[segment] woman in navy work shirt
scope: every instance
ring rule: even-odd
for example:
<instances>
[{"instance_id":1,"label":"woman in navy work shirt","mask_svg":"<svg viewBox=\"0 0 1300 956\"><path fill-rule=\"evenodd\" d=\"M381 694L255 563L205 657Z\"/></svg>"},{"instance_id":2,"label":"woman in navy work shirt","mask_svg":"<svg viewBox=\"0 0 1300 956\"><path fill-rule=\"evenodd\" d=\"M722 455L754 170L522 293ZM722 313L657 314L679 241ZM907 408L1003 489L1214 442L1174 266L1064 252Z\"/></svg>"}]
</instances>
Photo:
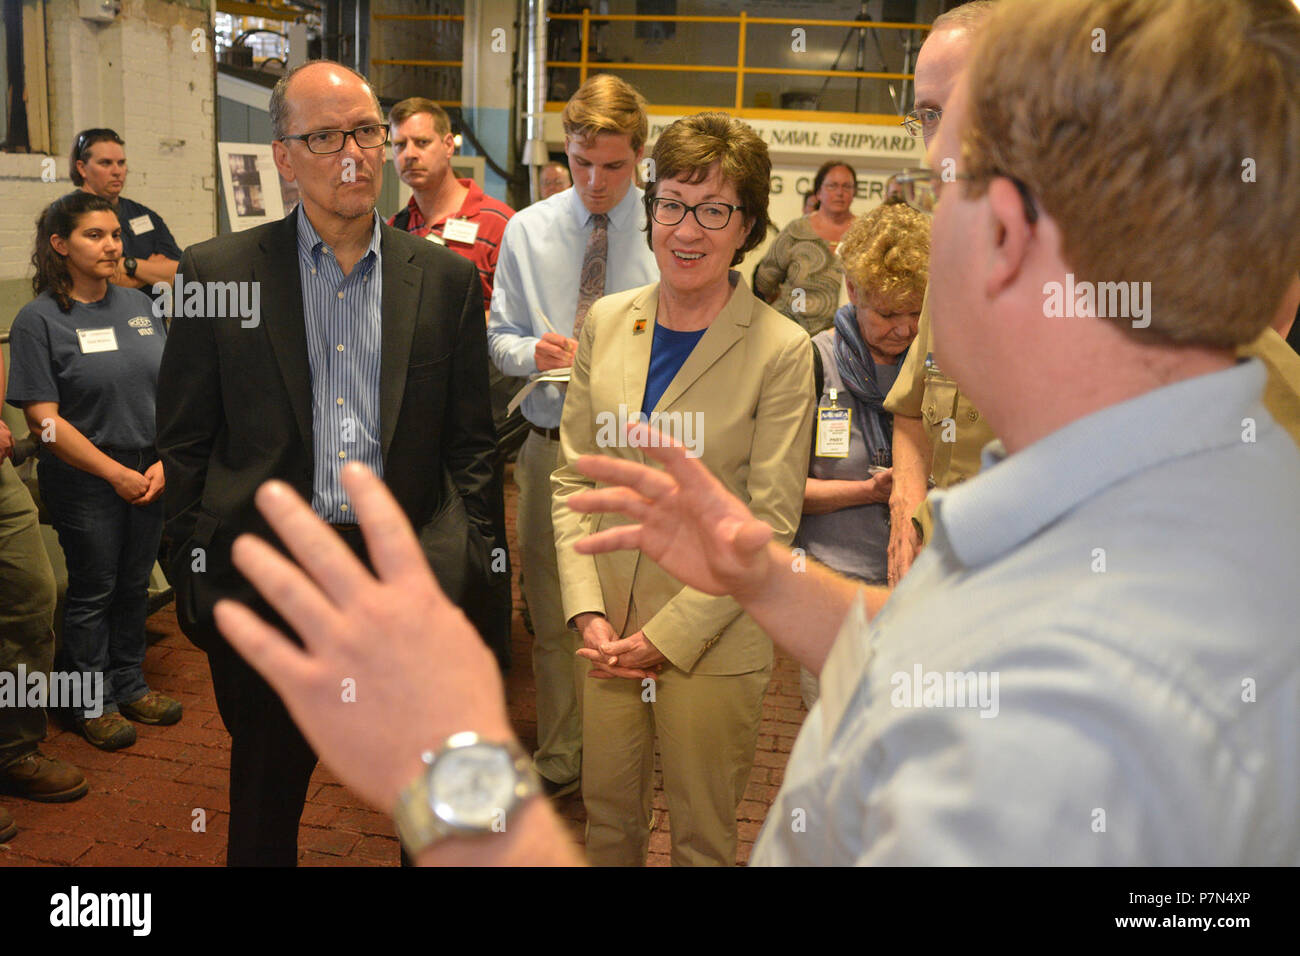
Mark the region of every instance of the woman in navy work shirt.
<instances>
[{"instance_id":1,"label":"woman in navy work shirt","mask_svg":"<svg viewBox=\"0 0 1300 956\"><path fill-rule=\"evenodd\" d=\"M171 724L181 719L181 704L149 689L143 676L147 583L161 538L163 470L154 449L155 389L166 334L144 293L110 284L122 252L121 229L112 205L100 196L78 191L56 201L44 210L37 222L33 288L38 296L20 311L11 328L11 372L7 400L23 410L33 432L41 437L39 486L66 556L69 575L59 670L103 675L102 714L92 701L89 712L76 714L79 729L91 744L109 751L133 744L137 734L125 717L147 724Z\"/></svg>"}]
</instances>

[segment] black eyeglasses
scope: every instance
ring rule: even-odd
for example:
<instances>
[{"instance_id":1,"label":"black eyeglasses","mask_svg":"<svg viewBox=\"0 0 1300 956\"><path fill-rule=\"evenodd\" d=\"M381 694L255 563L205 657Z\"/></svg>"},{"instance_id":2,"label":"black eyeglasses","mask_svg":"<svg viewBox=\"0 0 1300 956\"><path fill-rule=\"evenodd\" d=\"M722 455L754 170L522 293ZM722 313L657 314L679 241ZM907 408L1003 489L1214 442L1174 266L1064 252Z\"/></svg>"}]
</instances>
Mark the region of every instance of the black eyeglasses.
<instances>
[{"instance_id":1,"label":"black eyeglasses","mask_svg":"<svg viewBox=\"0 0 1300 956\"><path fill-rule=\"evenodd\" d=\"M303 142L313 154L331 154L343 150L347 137L351 136L359 147L367 149L377 148L387 143L389 136L389 127L384 124L372 124L349 130L320 130L305 134L283 136L281 140L298 140Z\"/></svg>"},{"instance_id":2,"label":"black eyeglasses","mask_svg":"<svg viewBox=\"0 0 1300 956\"><path fill-rule=\"evenodd\" d=\"M893 176L893 181L900 187L904 201L913 208L921 212L929 214L933 212L938 199L938 193L935 187L933 171L928 169L907 169ZM1016 188L1020 194L1024 205L1026 221L1032 224L1036 222L1038 217L1036 204L1027 186L1018 178L1002 173L991 173L987 178L1001 177L1009 180ZM978 178L968 173L955 173L953 179L974 180Z\"/></svg>"},{"instance_id":3,"label":"black eyeglasses","mask_svg":"<svg viewBox=\"0 0 1300 956\"><path fill-rule=\"evenodd\" d=\"M677 225L683 221L688 212L693 214L698 224L705 229L720 230L727 226L734 212L743 210L743 207L719 202L710 202L693 205L687 205L677 200L661 198L657 198L651 201L651 216L656 223L667 226Z\"/></svg>"}]
</instances>

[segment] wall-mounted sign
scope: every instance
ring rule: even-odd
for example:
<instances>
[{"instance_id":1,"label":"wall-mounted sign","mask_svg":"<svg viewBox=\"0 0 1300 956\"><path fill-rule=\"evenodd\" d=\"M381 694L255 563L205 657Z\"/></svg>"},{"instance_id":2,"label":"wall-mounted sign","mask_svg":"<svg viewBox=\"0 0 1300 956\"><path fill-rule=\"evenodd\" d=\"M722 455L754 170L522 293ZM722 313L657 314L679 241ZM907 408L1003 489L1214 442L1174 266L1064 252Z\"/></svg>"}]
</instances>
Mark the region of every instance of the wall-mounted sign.
<instances>
[{"instance_id":1,"label":"wall-mounted sign","mask_svg":"<svg viewBox=\"0 0 1300 956\"><path fill-rule=\"evenodd\" d=\"M899 169L920 165L924 155L921 139L909 136L901 125L891 126L799 120L747 119L743 121L751 126L768 146L774 161L783 157L796 161L811 162L815 166L825 159L838 158L863 161L862 165ZM563 130L559 114L547 113L545 119L545 135L554 150L563 150ZM682 116L651 114L647 154L662 131Z\"/></svg>"},{"instance_id":2,"label":"wall-mounted sign","mask_svg":"<svg viewBox=\"0 0 1300 956\"><path fill-rule=\"evenodd\" d=\"M270 144L230 143L218 143L219 163L227 212L232 231L240 231L283 218L298 200L297 186L282 179L276 169Z\"/></svg>"}]
</instances>

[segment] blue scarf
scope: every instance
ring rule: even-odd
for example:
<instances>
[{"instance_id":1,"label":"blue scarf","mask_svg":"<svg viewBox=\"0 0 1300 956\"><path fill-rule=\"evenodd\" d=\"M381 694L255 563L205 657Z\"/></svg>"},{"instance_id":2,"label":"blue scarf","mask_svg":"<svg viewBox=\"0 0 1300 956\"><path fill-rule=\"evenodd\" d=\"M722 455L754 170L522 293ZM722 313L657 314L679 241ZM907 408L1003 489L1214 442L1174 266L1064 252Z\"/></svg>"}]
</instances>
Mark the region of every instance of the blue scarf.
<instances>
[{"instance_id":1,"label":"blue scarf","mask_svg":"<svg viewBox=\"0 0 1300 956\"><path fill-rule=\"evenodd\" d=\"M876 376L875 365L858 325L855 306L850 303L840 308L834 317L835 341L835 356L840 377L862 410L864 429L873 463L887 467L892 464L893 416L882 408L886 395L881 391ZM900 364L906 359L906 349L899 357Z\"/></svg>"}]
</instances>

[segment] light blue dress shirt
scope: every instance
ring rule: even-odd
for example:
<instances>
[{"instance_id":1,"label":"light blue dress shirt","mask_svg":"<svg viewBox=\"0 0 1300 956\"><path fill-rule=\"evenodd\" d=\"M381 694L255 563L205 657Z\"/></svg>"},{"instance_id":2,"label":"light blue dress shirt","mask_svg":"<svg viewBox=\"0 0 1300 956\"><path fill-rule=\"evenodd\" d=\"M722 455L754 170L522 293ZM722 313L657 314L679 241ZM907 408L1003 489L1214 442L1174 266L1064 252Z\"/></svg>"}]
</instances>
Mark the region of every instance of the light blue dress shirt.
<instances>
[{"instance_id":1,"label":"light blue dress shirt","mask_svg":"<svg viewBox=\"0 0 1300 956\"><path fill-rule=\"evenodd\" d=\"M822 670L821 697L802 729L751 861L756 864L919 864L1300 865L1300 594L1294 578L1300 563L1300 451L1260 403L1266 370L1253 359L1224 371L1187 380L1094 413L1007 457L997 441L986 447L984 471L964 484L933 494L935 537L879 615L868 622L861 600L848 616Z\"/></svg>"},{"instance_id":2,"label":"light blue dress shirt","mask_svg":"<svg viewBox=\"0 0 1300 956\"><path fill-rule=\"evenodd\" d=\"M591 216L572 187L517 212L506 226L495 274L487 336L492 362L507 376L528 376L538 373L533 354L538 340L549 330L538 315L541 311L561 335L572 336L579 295L579 279L591 227ZM643 191L634 185L609 213L606 295L657 282L660 273L646 239ZM522 412L529 421L542 428L559 428L564 394L563 387L548 383L537 388L522 402Z\"/></svg>"},{"instance_id":3,"label":"light blue dress shirt","mask_svg":"<svg viewBox=\"0 0 1300 956\"><path fill-rule=\"evenodd\" d=\"M321 238L299 206L298 217L298 251L312 389L313 511L325 521L338 524L356 524L355 513L339 479L343 464L358 460L379 476L383 476L380 411L380 366L382 346L382 267L379 217L375 216L372 240L367 252L345 278L332 249Z\"/></svg>"}]
</instances>

